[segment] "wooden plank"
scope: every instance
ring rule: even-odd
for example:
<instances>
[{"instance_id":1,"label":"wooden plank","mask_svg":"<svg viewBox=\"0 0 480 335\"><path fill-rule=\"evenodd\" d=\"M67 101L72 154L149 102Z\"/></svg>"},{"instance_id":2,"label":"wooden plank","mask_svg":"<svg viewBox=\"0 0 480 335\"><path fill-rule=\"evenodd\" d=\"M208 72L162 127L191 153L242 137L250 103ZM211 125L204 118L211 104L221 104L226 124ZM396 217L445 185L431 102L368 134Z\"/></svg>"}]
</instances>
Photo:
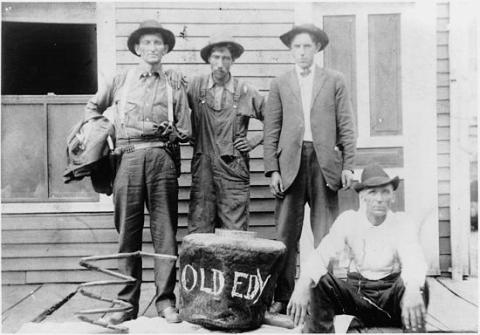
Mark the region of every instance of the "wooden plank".
<instances>
[{"instance_id":1,"label":"wooden plank","mask_svg":"<svg viewBox=\"0 0 480 335\"><path fill-rule=\"evenodd\" d=\"M449 272L451 272L451 255L440 255L439 259L440 261L440 269L442 273Z\"/></svg>"},{"instance_id":2,"label":"wooden plank","mask_svg":"<svg viewBox=\"0 0 480 335\"><path fill-rule=\"evenodd\" d=\"M448 31L449 29L449 18L437 18L437 24L436 26L437 32L442 31Z\"/></svg>"},{"instance_id":3,"label":"wooden plank","mask_svg":"<svg viewBox=\"0 0 480 335\"><path fill-rule=\"evenodd\" d=\"M449 72L449 59L439 59L441 60L437 60L437 73L444 73L448 74Z\"/></svg>"},{"instance_id":4,"label":"wooden plank","mask_svg":"<svg viewBox=\"0 0 480 335\"><path fill-rule=\"evenodd\" d=\"M446 0L446 2L438 2L436 6L437 13L436 14L437 19L441 18L445 18L448 19L449 17L449 4Z\"/></svg>"},{"instance_id":5,"label":"wooden plank","mask_svg":"<svg viewBox=\"0 0 480 335\"><path fill-rule=\"evenodd\" d=\"M448 154L439 154L437 158L437 166L440 167L448 167L450 164L450 155Z\"/></svg>"},{"instance_id":6,"label":"wooden plank","mask_svg":"<svg viewBox=\"0 0 480 335\"><path fill-rule=\"evenodd\" d=\"M26 272L24 271L19 271L17 272L2 272L1 277L2 281L2 285L19 284L26 284Z\"/></svg>"},{"instance_id":7,"label":"wooden plank","mask_svg":"<svg viewBox=\"0 0 480 335\"><path fill-rule=\"evenodd\" d=\"M442 324L446 327L446 331L460 332L463 331L478 331L478 312L477 308L454 295L433 278L429 278L428 282L430 291L430 304L428 310L428 314L441 321Z\"/></svg>"},{"instance_id":8,"label":"wooden plank","mask_svg":"<svg viewBox=\"0 0 480 335\"><path fill-rule=\"evenodd\" d=\"M37 291L27 299L26 299L21 303L2 316L2 331L10 333L18 331L23 323L30 322L37 316L56 303L62 300L67 295L75 290L76 285L65 285L62 290L58 290L58 285L51 285L45 284Z\"/></svg>"},{"instance_id":9,"label":"wooden plank","mask_svg":"<svg viewBox=\"0 0 480 335\"><path fill-rule=\"evenodd\" d=\"M1 160L2 170L1 178L2 190L2 201L13 201L19 198L27 198L37 200L47 198L47 182L46 159L47 155L46 146L46 120L42 105L38 104L23 105L19 106L11 104L2 104L1 122L2 126Z\"/></svg>"},{"instance_id":10,"label":"wooden plank","mask_svg":"<svg viewBox=\"0 0 480 335\"><path fill-rule=\"evenodd\" d=\"M292 64L292 56L288 50L247 50L234 63L233 68L240 64ZM165 57L163 61L168 62L169 65L189 63L196 64L205 64L204 60L200 57L200 52L196 50L179 50L175 49ZM138 63L138 57L134 55L129 50L117 51L117 64L133 64Z\"/></svg>"},{"instance_id":11,"label":"wooden plank","mask_svg":"<svg viewBox=\"0 0 480 335\"><path fill-rule=\"evenodd\" d=\"M138 23L153 18L163 23L215 23L219 24L224 23L241 23L245 24L262 22L269 23L293 23L293 11L287 10L270 10L260 11L256 9L247 9L240 11L236 10L224 11L220 9L209 8L177 9L163 8L160 2L156 8L117 8L116 13L117 22L126 23Z\"/></svg>"},{"instance_id":12,"label":"wooden plank","mask_svg":"<svg viewBox=\"0 0 480 335\"><path fill-rule=\"evenodd\" d=\"M235 40L242 45L247 50L271 50L286 51L288 49L281 41L278 37L260 37L256 38L244 37L239 37ZM180 50L199 51L208 44L209 37L192 37L187 39L177 39L174 50ZM116 51L123 51L127 50L127 37L120 37L116 36ZM165 63L169 62L170 54L165 57Z\"/></svg>"},{"instance_id":13,"label":"wooden plank","mask_svg":"<svg viewBox=\"0 0 480 335\"><path fill-rule=\"evenodd\" d=\"M437 116L437 126L440 127L448 127L450 124L450 119L448 115L449 114L442 114L438 113Z\"/></svg>"},{"instance_id":14,"label":"wooden plank","mask_svg":"<svg viewBox=\"0 0 480 335\"><path fill-rule=\"evenodd\" d=\"M447 116L450 112L450 105L449 101L437 101L437 114L447 114Z\"/></svg>"},{"instance_id":15,"label":"wooden plank","mask_svg":"<svg viewBox=\"0 0 480 335\"><path fill-rule=\"evenodd\" d=\"M473 305L478 305L478 278L468 278L461 281L455 281L450 278L440 277L436 279L442 284L452 291L457 295L469 302Z\"/></svg>"},{"instance_id":16,"label":"wooden plank","mask_svg":"<svg viewBox=\"0 0 480 335\"><path fill-rule=\"evenodd\" d=\"M442 100L448 100L450 97L450 90L448 86L444 87L437 87L437 99Z\"/></svg>"},{"instance_id":17,"label":"wooden plank","mask_svg":"<svg viewBox=\"0 0 480 335\"><path fill-rule=\"evenodd\" d=\"M381 15L369 15L368 20L370 84L370 129L371 135L398 135L402 133L401 80L400 39L400 14L383 14Z\"/></svg>"},{"instance_id":18,"label":"wooden plank","mask_svg":"<svg viewBox=\"0 0 480 335\"><path fill-rule=\"evenodd\" d=\"M438 193L441 194L449 194L450 190L450 182L448 181L439 181L438 186Z\"/></svg>"},{"instance_id":19,"label":"wooden plank","mask_svg":"<svg viewBox=\"0 0 480 335\"><path fill-rule=\"evenodd\" d=\"M450 208L439 208L439 220L450 220Z\"/></svg>"},{"instance_id":20,"label":"wooden plank","mask_svg":"<svg viewBox=\"0 0 480 335\"><path fill-rule=\"evenodd\" d=\"M355 15L336 15L334 16L323 16L323 28L329 37L330 42L328 47L324 52L324 61L325 67L334 69L341 72L345 75L346 85L351 98L356 128L358 128L357 119L357 107L356 58L356 46Z\"/></svg>"},{"instance_id":21,"label":"wooden plank","mask_svg":"<svg viewBox=\"0 0 480 335\"><path fill-rule=\"evenodd\" d=\"M100 273L87 270L56 270L54 271L31 271L27 272L27 277L26 279L27 283L43 283L47 284L52 283L80 283L93 281L100 280L111 279L111 277L104 275ZM154 277L152 269L145 269L143 272L142 279L147 282L152 282Z\"/></svg>"},{"instance_id":22,"label":"wooden plank","mask_svg":"<svg viewBox=\"0 0 480 335\"><path fill-rule=\"evenodd\" d=\"M219 31L220 28L231 33L233 37L252 37L263 36L278 37L285 32L290 31L292 24L290 23L270 23L260 22L245 24L240 24L233 22L219 24L217 23L172 23L162 24L163 27L173 32L177 38L204 37L209 37ZM138 23L116 23L116 36L121 36L128 37L132 32L138 28Z\"/></svg>"},{"instance_id":23,"label":"wooden plank","mask_svg":"<svg viewBox=\"0 0 480 335\"><path fill-rule=\"evenodd\" d=\"M440 237L439 240L439 245L440 255L450 255L451 253L451 249L450 236L446 237Z\"/></svg>"},{"instance_id":24,"label":"wooden plank","mask_svg":"<svg viewBox=\"0 0 480 335\"><path fill-rule=\"evenodd\" d=\"M439 221L439 236L442 237L449 237L450 235L450 226L449 221L448 221L443 220Z\"/></svg>"},{"instance_id":25,"label":"wooden plank","mask_svg":"<svg viewBox=\"0 0 480 335\"><path fill-rule=\"evenodd\" d=\"M48 104L47 124L48 124L47 144L48 154L48 181L49 185L48 190L49 194L49 198L59 200L77 200L98 201L99 197L97 193L93 190L89 179L85 179L81 181L73 183L65 184L63 178L63 173L65 170L67 161L66 146L66 139L74 125L83 118L85 104Z\"/></svg>"},{"instance_id":26,"label":"wooden plank","mask_svg":"<svg viewBox=\"0 0 480 335\"><path fill-rule=\"evenodd\" d=\"M448 47L447 45L440 45L438 46L437 47L437 60L442 60L447 59L449 58L449 54Z\"/></svg>"},{"instance_id":27,"label":"wooden plank","mask_svg":"<svg viewBox=\"0 0 480 335\"><path fill-rule=\"evenodd\" d=\"M439 31L441 32L437 32L436 37L437 35L437 46L444 46L449 44L449 32L447 31Z\"/></svg>"},{"instance_id":28,"label":"wooden plank","mask_svg":"<svg viewBox=\"0 0 480 335\"><path fill-rule=\"evenodd\" d=\"M438 200L439 207L448 207L450 204L450 195L446 194L442 194L444 195L439 195Z\"/></svg>"},{"instance_id":29,"label":"wooden plank","mask_svg":"<svg viewBox=\"0 0 480 335\"><path fill-rule=\"evenodd\" d=\"M2 285L2 313L3 315L15 306L39 289L42 285Z\"/></svg>"},{"instance_id":30,"label":"wooden plank","mask_svg":"<svg viewBox=\"0 0 480 335\"><path fill-rule=\"evenodd\" d=\"M7 6L8 10L2 10L2 21L13 22L66 23L96 23L95 16L95 3L91 2L83 3L68 2L58 3L51 3L27 2L23 3L19 2L11 2L2 7Z\"/></svg>"},{"instance_id":31,"label":"wooden plank","mask_svg":"<svg viewBox=\"0 0 480 335\"><path fill-rule=\"evenodd\" d=\"M449 141L437 141L437 153L442 154L446 154L450 153L450 145Z\"/></svg>"},{"instance_id":32,"label":"wooden plank","mask_svg":"<svg viewBox=\"0 0 480 335\"><path fill-rule=\"evenodd\" d=\"M162 0L161 4L153 2L120 2L116 3L116 8L158 8L160 5L162 9L168 8L171 9L177 8L178 9L190 9L194 8L199 9L212 9L233 10L253 9L256 10L270 10L274 9L277 10L292 11L294 8L293 3L289 2L260 2L246 1L238 2L224 1L220 2L216 1L206 2L163 2Z\"/></svg>"},{"instance_id":33,"label":"wooden plank","mask_svg":"<svg viewBox=\"0 0 480 335\"><path fill-rule=\"evenodd\" d=\"M2 244L20 244L43 243L84 243L85 241L89 241L97 243L115 243L118 239L118 235L114 229L101 229L89 230L81 229L77 230L74 229L70 230L38 230L16 231L5 231L2 235ZM268 238L274 235L275 227L271 226L257 226L254 230L258 232L258 237ZM151 240L150 230L145 228L143 229L143 241L150 242ZM180 241L187 233L187 229L179 229L177 235L177 241Z\"/></svg>"},{"instance_id":34,"label":"wooden plank","mask_svg":"<svg viewBox=\"0 0 480 335\"><path fill-rule=\"evenodd\" d=\"M442 140L449 141L450 139L450 127L437 127L437 132L438 140Z\"/></svg>"}]
</instances>

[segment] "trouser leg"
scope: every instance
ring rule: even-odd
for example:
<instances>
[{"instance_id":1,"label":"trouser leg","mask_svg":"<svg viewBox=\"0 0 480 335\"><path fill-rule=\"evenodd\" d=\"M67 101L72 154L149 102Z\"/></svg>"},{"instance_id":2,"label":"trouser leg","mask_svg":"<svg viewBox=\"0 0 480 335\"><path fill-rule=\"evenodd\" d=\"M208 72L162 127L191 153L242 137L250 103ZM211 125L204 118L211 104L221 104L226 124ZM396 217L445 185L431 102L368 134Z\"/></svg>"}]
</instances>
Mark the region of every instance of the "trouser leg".
<instances>
[{"instance_id":1,"label":"trouser leg","mask_svg":"<svg viewBox=\"0 0 480 335\"><path fill-rule=\"evenodd\" d=\"M283 199L276 198L275 217L275 223L277 230L277 239L285 244L286 248L286 254L277 280L277 284L274 296L275 301L279 301L288 303L294 288L294 282L296 271L297 251L298 243L302 230L304 215L304 208L306 200L306 170L306 159L302 151L302 159L297 176L292 184L286 192Z\"/></svg>"},{"instance_id":2,"label":"trouser leg","mask_svg":"<svg viewBox=\"0 0 480 335\"><path fill-rule=\"evenodd\" d=\"M216 214L216 200L214 188L213 169L211 160L207 155L201 154L196 154L192 160L191 173L192 171L192 181L190 197L188 224L188 229L189 233L211 233L215 230Z\"/></svg>"},{"instance_id":3,"label":"trouser leg","mask_svg":"<svg viewBox=\"0 0 480 335\"><path fill-rule=\"evenodd\" d=\"M247 230L249 218L249 201L250 197L249 186L249 174L247 162L247 158L241 157L234 157L229 161L225 161L221 158L215 158L214 179L215 191L216 195L217 209L218 226L222 228L236 230Z\"/></svg>"},{"instance_id":4,"label":"trouser leg","mask_svg":"<svg viewBox=\"0 0 480 335\"><path fill-rule=\"evenodd\" d=\"M142 152L127 153L122 156L119 168L115 180L113 192L114 208L114 219L116 228L119 233L118 253L124 253L134 252L142 249L142 233L144 222L144 171L143 167L144 163ZM138 306L142 276L142 260L138 257L127 258L119 259L118 264L119 271L124 274L131 276L137 279L136 283L129 284L122 288L118 294L118 299L130 302L134 307L133 314L138 314Z\"/></svg>"},{"instance_id":5,"label":"trouser leg","mask_svg":"<svg viewBox=\"0 0 480 335\"><path fill-rule=\"evenodd\" d=\"M319 281L316 287L311 290L311 299L309 312L306 318L304 327L302 331L305 333L334 333L334 319L335 315L346 314L358 316L360 314L367 313L372 310L371 306L357 294L354 287L349 283L337 278L330 273L326 273Z\"/></svg>"},{"instance_id":6,"label":"trouser leg","mask_svg":"<svg viewBox=\"0 0 480 335\"><path fill-rule=\"evenodd\" d=\"M308 170L306 186L307 184L307 198L311 209L310 212L310 220L314 241L314 249L318 246L320 242L328 232L331 226L338 215L339 206L338 201L338 195L336 191L332 191L327 185L317 159L313 144L308 144L304 150L308 151Z\"/></svg>"},{"instance_id":7,"label":"trouser leg","mask_svg":"<svg viewBox=\"0 0 480 335\"><path fill-rule=\"evenodd\" d=\"M153 245L155 253L171 255L177 256L177 243L176 239L178 208L178 184L174 162L168 153L164 149L156 148L146 150L145 169L147 196L147 204L150 214L150 227ZM156 299L155 303L158 312L163 311L165 308L176 305L176 301L174 293L176 278L176 274L175 261L161 260L154 259L154 274L156 289Z\"/></svg>"}]
</instances>

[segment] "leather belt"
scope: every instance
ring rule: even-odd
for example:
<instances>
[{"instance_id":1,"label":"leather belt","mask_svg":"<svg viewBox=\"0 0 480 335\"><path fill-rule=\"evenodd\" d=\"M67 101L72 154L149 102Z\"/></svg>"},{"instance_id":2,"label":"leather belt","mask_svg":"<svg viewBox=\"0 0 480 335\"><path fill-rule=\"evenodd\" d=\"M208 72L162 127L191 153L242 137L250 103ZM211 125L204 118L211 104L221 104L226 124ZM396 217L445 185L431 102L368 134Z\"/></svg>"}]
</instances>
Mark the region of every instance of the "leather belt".
<instances>
[{"instance_id":1,"label":"leather belt","mask_svg":"<svg viewBox=\"0 0 480 335\"><path fill-rule=\"evenodd\" d=\"M131 143L126 145L122 145L116 148L114 152L121 153L128 153L143 149L152 148L163 148L167 146L166 142L158 141L151 142Z\"/></svg>"}]
</instances>

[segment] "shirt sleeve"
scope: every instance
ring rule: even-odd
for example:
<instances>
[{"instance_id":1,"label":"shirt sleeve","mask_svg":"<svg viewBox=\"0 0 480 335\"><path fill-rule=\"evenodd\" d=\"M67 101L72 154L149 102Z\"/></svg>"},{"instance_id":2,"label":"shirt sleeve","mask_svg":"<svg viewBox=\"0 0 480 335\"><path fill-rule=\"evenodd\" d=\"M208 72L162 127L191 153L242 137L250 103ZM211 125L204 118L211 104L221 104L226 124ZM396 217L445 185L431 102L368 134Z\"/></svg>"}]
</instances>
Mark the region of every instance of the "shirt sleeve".
<instances>
[{"instance_id":1,"label":"shirt sleeve","mask_svg":"<svg viewBox=\"0 0 480 335\"><path fill-rule=\"evenodd\" d=\"M318 247L314 250L305 263L305 269L301 269L301 276L310 278L313 282L316 286L321 277L327 273L329 262L334 259L337 259L344 248L346 241L346 235L348 231L348 226L349 222L356 222L351 220L351 212L343 212L336 220L330 229L329 233L323 238Z\"/></svg>"},{"instance_id":2,"label":"shirt sleeve","mask_svg":"<svg viewBox=\"0 0 480 335\"><path fill-rule=\"evenodd\" d=\"M85 120L93 116L100 115L109 107L113 104L115 91L119 85L122 75L118 75L112 79L108 79L102 78L99 82L99 87L96 94L91 98L89 100L85 108Z\"/></svg>"},{"instance_id":3,"label":"shirt sleeve","mask_svg":"<svg viewBox=\"0 0 480 335\"><path fill-rule=\"evenodd\" d=\"M419 241L419 235L417 227L412 220L405 215L399 215L400 232L397 240L398 244L397 249L398 256L401 264L401 276L406 287L419 288L423 287L426 277L427 265L422 248Z\"/></svg>"},{"instance_id":4,"label":"shirt sleeve","mask_svg":"<svg viewBox=\"0 0 480 335\"><path fill-rule=\"evenodd\" d=\"M178 134L180 141L184 142L189 140L192 135L192 127L191 120L190 111L187 94L185 88L182 86L180 89L176 90L175 118L175 124Z\"/></svg>"}]
</instances>

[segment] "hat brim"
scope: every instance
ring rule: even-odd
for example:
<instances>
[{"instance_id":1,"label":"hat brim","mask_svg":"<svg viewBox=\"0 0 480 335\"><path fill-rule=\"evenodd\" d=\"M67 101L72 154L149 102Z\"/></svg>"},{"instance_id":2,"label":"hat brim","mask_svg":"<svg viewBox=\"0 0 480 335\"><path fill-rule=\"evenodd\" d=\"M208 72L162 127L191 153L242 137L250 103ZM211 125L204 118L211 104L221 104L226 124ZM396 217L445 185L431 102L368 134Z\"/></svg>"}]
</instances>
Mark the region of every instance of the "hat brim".
<instances>
[{"instance_id":1,"label":"hat brim","mask_svg":"<svg viewBox=\"0 0 480 335\"><path fill-rule=\"evenodd\" d=\"M398 187L400 180L401 179L397 176L391 179L382 177L377 177L369 179L363 182L359 182L354 185L353 188L358 192L368 188L372 188L376 187L383 186L390 184L392 185L395 191Z\"/></svg>"},{"instance_id":2,"label":"hat brim","mask_svg":"<svg viewBox=\"0 0 480 335\"><path fill-rule=\"evenodd\" d=\"M243 46L233 41L222 41L216 43L210 44L201 49L200 53L203 60L204 60L207 64L209 59L211 52L214 47L218 47L227 46L231 52L233 60L237 59L243 54L244 50Z\"/></svg>"},{"instance_id":3,"label":"hat brim","mask_svg":"<svg viewBox=\"0 0 480 335\"><path fill-rule=\"evenodd\" d=\"M320 49L317 51L319 52L321 51L328 45L329 41L328 35L321 29L317 28L315 30L303 27L296 27L281 36L280 37L281 41L289 48L290 48L291 42L296 35L302 33L309 33L314 35L317 40L321 45Z\"/></svg>"},{"instance_id":4,"label":"hat brim","mask_svg":"<svg viewBox=\"0 0 480 335\"><path fill-rule=\"evenodd\" d=\"M173 33L169 30L163 28L155 27L146 27L144 28L140 28L134 31L129 37L127 43L128 48L134 55L139 56L135 50L135 45L138 44L139 40L142 35L149 34L158 34L162 35L163 43L169 46L168 51L169 52L173 50L175 45L175 37Z\"/></svg>"}]
</instances>

